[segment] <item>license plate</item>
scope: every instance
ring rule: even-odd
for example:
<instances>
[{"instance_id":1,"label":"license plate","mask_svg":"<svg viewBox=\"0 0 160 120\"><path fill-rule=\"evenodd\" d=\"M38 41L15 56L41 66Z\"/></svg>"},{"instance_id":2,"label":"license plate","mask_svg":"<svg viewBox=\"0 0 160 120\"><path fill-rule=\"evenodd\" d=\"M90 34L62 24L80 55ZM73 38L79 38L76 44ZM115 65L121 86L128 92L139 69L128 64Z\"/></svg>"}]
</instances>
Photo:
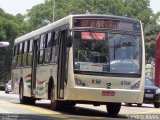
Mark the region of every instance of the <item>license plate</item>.
<instances>
[{"instance_id":1,"label":"license plate","mask_svg":"<svg viewBox=\"0 0 160 120\"><path fill-rule=\"evenodd\" d=\"M115 96L115 92L113 91L102 91L102 96Z\"/></svg>"},{"instance_id":2,"label":"license plate","mask_svg":"<svg viewBox=\"0 0 160 120\"><path fill-rule=\"evenodd\" d=\"M145 97L149 98L153 98L153 94L145 94Z\"/></svg>"}]
</instances>

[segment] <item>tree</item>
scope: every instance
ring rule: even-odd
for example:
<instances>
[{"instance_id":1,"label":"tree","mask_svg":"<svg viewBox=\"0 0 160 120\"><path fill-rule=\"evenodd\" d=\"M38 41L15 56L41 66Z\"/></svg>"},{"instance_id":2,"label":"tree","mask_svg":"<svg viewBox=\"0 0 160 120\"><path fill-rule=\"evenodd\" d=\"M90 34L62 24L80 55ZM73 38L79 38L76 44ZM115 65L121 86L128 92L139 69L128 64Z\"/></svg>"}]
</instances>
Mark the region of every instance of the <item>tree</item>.
<instances>
[{"instance_id":1,"label":"tree","mask_svg":"<svg viewBox=\"0 0 160 120\"><path fill-rule=\"evenodd\" d=\"M10 73L11 66L12 54L13 41L17 34L17 24L15 24L14 20L13 22L14 18L12 15L5 13L1 8L0 11L0 41L8 41L10 44L10 46L6 48L0 48L1 49L0 52L0 80L8 74Z\"/></svg>"},{"instance_id":2,"label":"tree","mask_svg":"<svg viewBox=\"0 0 160 120\"><path fill-rule=\"evenodd\" d=\"M160 31L160 25L157 21L159 20L160 12L156 14L152 14L152 15L149 20L148 24L146 24L144 31L146 47L146 61L149 62L150 62L150 60L155 58L155 42L157 35Z\"/></svg>"}]
</instances>

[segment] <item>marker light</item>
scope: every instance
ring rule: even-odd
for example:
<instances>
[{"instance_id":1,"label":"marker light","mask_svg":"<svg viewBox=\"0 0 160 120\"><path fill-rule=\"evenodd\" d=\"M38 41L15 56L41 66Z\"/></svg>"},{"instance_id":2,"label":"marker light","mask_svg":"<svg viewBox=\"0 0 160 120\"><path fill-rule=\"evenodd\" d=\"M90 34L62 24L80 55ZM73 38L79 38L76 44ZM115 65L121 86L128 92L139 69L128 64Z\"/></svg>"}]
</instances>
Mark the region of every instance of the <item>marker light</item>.
<instances>
[{"instance_id":1,"label":"marker light","mask_svg":"<svg viewBox=\"0 0 160 120\"><path fill-rule=\"evenodd\" d=\"M77 86L85 86L85 82L84 84L80 79L79 81L76 77L75 82Z\"/></svg>"},{"instance_id":2,"label":"marker light","mask_svg":"<svg viewBox=\"0 0 160 120\"><path fill-rule=\"evenodd\" d=\"M9 42L0 42L0 47L5 47L9 46Z\"/></svg>"}]
</instances>

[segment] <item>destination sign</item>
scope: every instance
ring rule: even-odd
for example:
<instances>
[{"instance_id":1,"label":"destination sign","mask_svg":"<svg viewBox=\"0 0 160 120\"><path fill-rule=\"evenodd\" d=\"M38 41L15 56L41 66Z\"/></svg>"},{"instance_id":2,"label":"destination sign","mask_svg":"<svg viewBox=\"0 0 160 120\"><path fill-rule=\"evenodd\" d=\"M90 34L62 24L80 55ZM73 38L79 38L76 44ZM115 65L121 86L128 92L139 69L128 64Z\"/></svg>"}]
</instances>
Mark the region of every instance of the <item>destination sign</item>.
<instances>
[{"instance_id":1,"label":"destination sign","mask_svg":"<svg viewBox=\"0 0 160 120\"><path fill-rule=\"evenodd\" d=\"M81 38L84 39L91 39L95 38L99 40L104 40L105 38L105 33L99 33L85 32L81 32Z\"/></svg>"},{"instance_id":2,"label":"destination sign","mask_svg":"<svg viewBox=\"0 0 160 120\"><path fill-rule=\"evenodd\" d=\"M140 25L135 23L123 21L114 20L110 20L104 19L106 20L102 19L75 19L74 22L74 27L90 27L103 28L112 29L119 30L134 31L140 31Z\"/></svg>"}]
</instances>

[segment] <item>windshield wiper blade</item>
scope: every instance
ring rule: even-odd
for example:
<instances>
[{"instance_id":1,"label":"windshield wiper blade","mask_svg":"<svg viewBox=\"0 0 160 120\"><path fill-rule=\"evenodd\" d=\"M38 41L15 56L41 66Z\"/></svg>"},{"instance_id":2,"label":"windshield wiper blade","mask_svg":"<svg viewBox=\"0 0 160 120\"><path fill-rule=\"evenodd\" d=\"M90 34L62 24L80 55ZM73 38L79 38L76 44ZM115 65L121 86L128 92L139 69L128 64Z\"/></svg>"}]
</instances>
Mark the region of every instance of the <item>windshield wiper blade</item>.
<instances>
[{"instance_id":1,"label":"windshield wiper blade","mask_svg":"<svg viewBox=\"0 0 160 120\"><path fill-rule=\"evenodd\" d=\"M97 41L98 40L100 40L97 36L95 32L93 30L89 29L88 31L89 31L92 38Z\"/></svg>"}]
</instances>

